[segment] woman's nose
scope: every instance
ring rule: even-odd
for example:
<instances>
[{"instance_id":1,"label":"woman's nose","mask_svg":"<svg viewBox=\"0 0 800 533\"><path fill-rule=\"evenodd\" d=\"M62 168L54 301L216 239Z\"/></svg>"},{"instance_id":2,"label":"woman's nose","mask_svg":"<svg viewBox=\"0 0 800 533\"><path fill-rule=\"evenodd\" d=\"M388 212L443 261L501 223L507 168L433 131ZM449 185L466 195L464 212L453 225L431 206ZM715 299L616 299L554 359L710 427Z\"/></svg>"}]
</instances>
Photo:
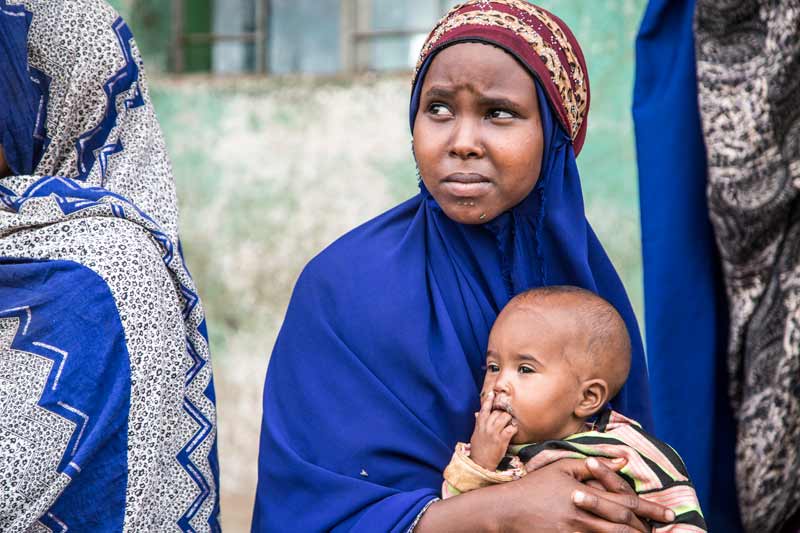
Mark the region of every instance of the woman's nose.
<instances>
[{"instance_id":1,"label":"woman's nose","mask_svg":"<svg viewBox=\"0 0 800 533\"><path fill-rule=\"evenodd\" d=\"M475 159L483 157L485 151L480 136L480 128L478 123L473 119L459 119L454 126L450 149L450 155L462 159Z\"/></svg>"}]
</instances>

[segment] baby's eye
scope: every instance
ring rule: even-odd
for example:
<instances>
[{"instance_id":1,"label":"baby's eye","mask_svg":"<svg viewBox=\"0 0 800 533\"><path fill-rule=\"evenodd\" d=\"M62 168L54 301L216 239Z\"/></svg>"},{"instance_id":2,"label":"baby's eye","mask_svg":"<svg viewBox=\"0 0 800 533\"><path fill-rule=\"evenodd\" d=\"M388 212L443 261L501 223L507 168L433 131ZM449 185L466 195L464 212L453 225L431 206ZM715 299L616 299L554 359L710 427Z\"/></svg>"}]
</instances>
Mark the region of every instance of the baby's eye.
<instances>
[{"instance_id":1,"label":"baby's eye","mask_svg":"<svg viewBox=\"0 0 800 533\"><path fill-rule=\"evenodd\" d=\"M496 373L500 371L499 365L493 363L489 363L488 365L487 363L487 372L494 373Z\"/></svg>"},{"instance_id":2,"label":"baby's eye","mask_svg":"<svg viewBox=\"0 0 800 533\"><path fill-rule=\"evenodd\" d=\"M431 115L445 117L452 116L452 112L446 105L439 103L433 103L428 107L428 111Z\"/></svg>"},{"instance_id":3,"label":"baby's eye","mask_svg":"<svg viewBox=\"0 0 800 533\"><path fill-rule=\"evenodd\" d=\"M535 373L535 369L529 366L525 365L521 365L518 369L518 373L523 374Z\"/></svg>"},{"instance_id":4,"label":"baby's eye","mask_svg":"<svg viewBox=\"0 0 800 533\"><path fill-rule=\"evenodd\" d=\"M487 115L489 119L505 120L515 118L516 115L512 112L507 110L501 109L495 109L490 111Z\"/></svg>"}]
</instances>

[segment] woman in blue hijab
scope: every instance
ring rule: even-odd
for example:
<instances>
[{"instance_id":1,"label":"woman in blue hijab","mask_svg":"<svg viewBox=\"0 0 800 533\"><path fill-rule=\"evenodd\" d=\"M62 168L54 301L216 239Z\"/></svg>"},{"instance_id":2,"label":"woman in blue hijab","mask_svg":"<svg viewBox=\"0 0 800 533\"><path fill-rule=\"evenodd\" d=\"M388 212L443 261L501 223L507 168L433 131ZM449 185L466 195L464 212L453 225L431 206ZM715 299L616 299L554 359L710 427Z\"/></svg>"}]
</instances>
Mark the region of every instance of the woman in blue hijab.
<instances>
[{"instance_id":1,"label":"woman in blue hijab","mask_svg":"<svg viewBox=\"0 0 800 533\"><path fill-rule=\"evenodd\" d=\"M605 531L617 523L649 532L611 493L592 490L573 479L594 475L617 489L621 479L601 468L586 473L584 464L563 465L501 488L487 488L444 502L435 503L453 445L471 434L483 376L483 360L489 331L500 309L516 294L535 286L573 284L596 292L614 304L626 321L635 348L629 383L614 400L614 407L648 426L650 419L645 363L636 321L620 280L586 220L575 158L585 137L589 92L584 58L570 30L557 17L524 1L507 0L498 2L472 1L456 7L436 26L424 45L413 87L410 117L421 180L420 194L342 237L309 263L298 280L270 362L265 385L258 486L252 531L439 531L501 526L510 531L527 530L534 523L543 530ZM645 518L663 518L665 509L647 507L629 494L624 497ZM581 505L572 502L570 496L582 486L592 495Z\"/></svg>"}]
</instances>

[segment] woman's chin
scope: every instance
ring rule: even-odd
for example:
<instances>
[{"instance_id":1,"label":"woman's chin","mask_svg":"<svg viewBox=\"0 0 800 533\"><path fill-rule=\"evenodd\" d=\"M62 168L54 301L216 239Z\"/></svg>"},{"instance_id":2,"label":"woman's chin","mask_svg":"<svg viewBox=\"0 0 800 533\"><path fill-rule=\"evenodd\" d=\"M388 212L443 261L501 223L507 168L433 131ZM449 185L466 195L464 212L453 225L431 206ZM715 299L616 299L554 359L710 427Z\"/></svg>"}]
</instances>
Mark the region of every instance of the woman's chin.
<instances>
[{"instance_id":1,"label":"woman's chin","mask_svg":"<svg viewBox=\"0 0 800 533\"><path fill-rule=\"evenodd\" d=\"M497 215L489 211L478 202L469 200L464 200L464 205L460 202L451 201L440 205L447 216L452 220L459 223L473 225L482 224L488 222Z\"/></svg>"}]
</instances>

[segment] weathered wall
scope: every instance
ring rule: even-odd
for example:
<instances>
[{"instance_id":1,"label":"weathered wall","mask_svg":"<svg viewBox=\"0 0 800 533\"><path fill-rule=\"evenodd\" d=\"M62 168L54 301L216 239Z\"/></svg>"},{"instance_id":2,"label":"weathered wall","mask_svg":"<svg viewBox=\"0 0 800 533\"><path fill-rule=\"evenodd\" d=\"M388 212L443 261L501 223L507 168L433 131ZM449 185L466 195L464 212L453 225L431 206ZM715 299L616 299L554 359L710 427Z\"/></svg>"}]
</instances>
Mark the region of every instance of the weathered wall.
<instances>
[{"instance_id":1,"label":"weathered wall","mask_svg":"<svg viewBox=\"0 0 800 533\"><path fill-rule=\"evenodd\" d=\"M294 78L252 79L169 78L161 76L152 81L154 100L174 164L181 205L181 228L187 260L207 306L217 382L224 524L226 532L247 531L255 482L262 384L268 357L297 275L307 260L342 233L415 193L416 181L407 122L409 76L363 77L352 80L318 80ZM633 37L646 0L551 0L539 2L565 19L585 48L592 88L592 105L587 142L579 161L589 218L623 277L637 311L641 311L641 272L634 148L629 110L633 67ZM149 40L140 44L146 54L155 53L155 62L163 61L164 49ZM116 0L124 15L135 0ZM130 19L135 33L142 17Z\"/></svg>"}]
</instances>

